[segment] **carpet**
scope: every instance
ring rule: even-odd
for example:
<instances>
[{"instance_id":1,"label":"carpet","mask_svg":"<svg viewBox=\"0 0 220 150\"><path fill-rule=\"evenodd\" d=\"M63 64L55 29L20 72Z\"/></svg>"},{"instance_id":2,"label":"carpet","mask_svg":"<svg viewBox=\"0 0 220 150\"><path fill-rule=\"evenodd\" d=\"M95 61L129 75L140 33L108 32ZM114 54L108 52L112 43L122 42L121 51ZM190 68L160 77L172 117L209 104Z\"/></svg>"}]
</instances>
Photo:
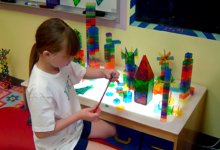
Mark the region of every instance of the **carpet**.
<instances>
[{"instance_id":1,"label":"carpet","mask_svg":"<svg viewBox=\"0 0 220 150\"><path fill-rule=\"evenodd\" d=\"M3 83L4 82L0 81L0 108L8 107L12 107L21 108L23 109L25 105L24 100L25 100L24 93L24 87L20 86L11 85L13 86L9 89L7 89L3 88Z\"/></svg>"}]
</instances>

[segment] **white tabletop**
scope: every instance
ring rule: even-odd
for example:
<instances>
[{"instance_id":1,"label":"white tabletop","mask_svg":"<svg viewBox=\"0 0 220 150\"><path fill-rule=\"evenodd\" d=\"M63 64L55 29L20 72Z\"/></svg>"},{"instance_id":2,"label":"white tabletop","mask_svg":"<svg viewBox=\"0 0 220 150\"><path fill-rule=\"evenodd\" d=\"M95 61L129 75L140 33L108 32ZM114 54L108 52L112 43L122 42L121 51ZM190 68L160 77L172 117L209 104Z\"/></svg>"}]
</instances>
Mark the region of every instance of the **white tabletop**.
<instances>
[{"instance_id":1,"label":"white tabletop","mask_svg":"<svg viewBox=\"0 0 220 150\"><path fill-rule=\"evenodd\" d=\"M194 95L189 98L183 105L183 114L178 117L171 115L167 115L167 121L165 122L160 121L160 113L154 112L155 104L159 103L162 99L162 95L154 95L152 101L148 105L144 105L134 102L134 95L132 90L132 102L128 103L124 102L122 97L116 92L115 88L118 86L116 82L114 87L109 87L106 93L111 92L113 93L113 96L109 96L105 95L100 106L101 110L110 114L122 117L130 120L162 130L178 135L183 128L193 111L196 107L207 89L204 87L199 85L193 84L192 85L195 89ZM93 80L84 80L78 84L74 86L77 89L82 88L88 86L94 86L84 94L79 94L80 103L86 106L96 106L99 101L104 91L108 81L107 79L97 79ZM118 104L113 103L113 99L118 98L121 102ZM115 109L120 106L125 109L121 110ZM175 96L175 92L174 95Z\"/></svg>"}]
</instances>

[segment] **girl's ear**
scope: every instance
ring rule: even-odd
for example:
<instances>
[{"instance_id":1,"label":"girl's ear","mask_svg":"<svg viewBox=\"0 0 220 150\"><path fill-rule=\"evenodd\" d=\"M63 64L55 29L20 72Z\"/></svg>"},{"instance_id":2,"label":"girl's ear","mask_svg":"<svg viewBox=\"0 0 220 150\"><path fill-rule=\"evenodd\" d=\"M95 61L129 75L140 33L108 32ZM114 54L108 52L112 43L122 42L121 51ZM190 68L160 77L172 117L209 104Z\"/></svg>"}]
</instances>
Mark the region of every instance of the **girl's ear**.
<instances>
[{"instance_id":1,"label":"girl's ear","mask_svg":"<svg viewBox=\"0 0 220 150\"><path fill-rule=\"evenodd\" d=\"M52 54L48 51L46 50L44 51L43 51L42 55L46 57L50 56Z\"/></svg>"}]
</instances>

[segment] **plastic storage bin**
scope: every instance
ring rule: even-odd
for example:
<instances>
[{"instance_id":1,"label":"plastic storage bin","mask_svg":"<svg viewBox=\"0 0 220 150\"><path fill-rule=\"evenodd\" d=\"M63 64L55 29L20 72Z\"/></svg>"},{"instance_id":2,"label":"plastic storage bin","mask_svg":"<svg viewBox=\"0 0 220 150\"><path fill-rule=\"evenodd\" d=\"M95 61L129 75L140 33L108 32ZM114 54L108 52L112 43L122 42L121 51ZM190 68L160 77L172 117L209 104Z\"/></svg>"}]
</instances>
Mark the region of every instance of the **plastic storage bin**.
<instances>
[{"instance_id":1,"label":"plastic storage bin","mask_svg":"<svg viewBox=\"0 0 220 150\"><path fill-rule=\"evenodd\" d=\"M141 144L141 150L173 150L173 142L163 139L150 135L146 134L143 135L143 140Z\"/></svg>"},{"instance_id":2,"label":"plastic storage bin","mask_svg":"<svg viewBox=\"0 0 220 150\"><path fill-rule=\"evenodd\" d=\"M116 125L117 133L118 134L114 137L113 137L106 139L106 141L124 150L140 150L141 142L141 137L142 133L129 128L124 127L119 125Z\"/></svg>"}]
</instances>

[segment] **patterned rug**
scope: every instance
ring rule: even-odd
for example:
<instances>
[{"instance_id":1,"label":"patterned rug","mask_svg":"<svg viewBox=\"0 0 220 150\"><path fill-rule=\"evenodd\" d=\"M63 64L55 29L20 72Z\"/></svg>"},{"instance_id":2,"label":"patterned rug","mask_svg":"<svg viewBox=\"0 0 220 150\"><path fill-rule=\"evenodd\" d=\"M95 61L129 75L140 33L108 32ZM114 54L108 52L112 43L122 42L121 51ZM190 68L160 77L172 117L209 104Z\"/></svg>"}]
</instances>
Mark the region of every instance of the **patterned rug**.
<instances>
[{"instance_id":1,"label":"patterned rug","mask_svg":"<svg viewBox=\"0 0 220 150\"><path fill-rule=\"evenodd\" d=\"M0 108L7 107L11 107L22 108L23 110L24 106L24 88L20 86L16 86L12 85L13 86L9 89L4 89L3 86L3 82L0 81Z\"/></svg>"}]
</instances>

